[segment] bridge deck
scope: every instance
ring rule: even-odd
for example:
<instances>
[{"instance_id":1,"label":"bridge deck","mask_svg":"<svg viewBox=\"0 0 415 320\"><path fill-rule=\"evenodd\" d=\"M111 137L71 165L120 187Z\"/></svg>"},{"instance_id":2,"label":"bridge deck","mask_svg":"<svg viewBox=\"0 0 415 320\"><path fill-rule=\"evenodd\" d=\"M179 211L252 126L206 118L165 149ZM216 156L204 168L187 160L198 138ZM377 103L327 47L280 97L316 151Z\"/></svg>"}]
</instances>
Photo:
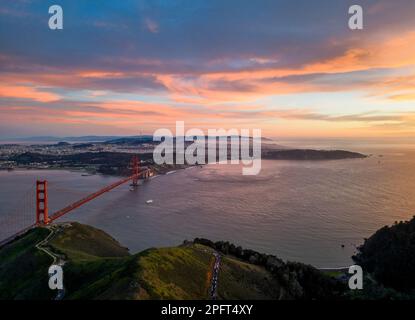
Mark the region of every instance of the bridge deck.
<instances>
[{"instance_id":1,"label":"bridge deck","mask_svg":"<svg viewBox=\"0 0 415 320\"><path fill-rule=\"evenodd\" d=\"M147 178L153 175L151 169L146 168L138 173L123 179L101 189L73 203L66 207L55 212L49 217L48 221L42 222L47 224L52 222L64 215L88 202L113 189L129 181L134 181L134 179L138 179L140 177ZM38 225L33 224L0 241L0 248L6 245L25 233Z\"/></svg>"}]
</instances>

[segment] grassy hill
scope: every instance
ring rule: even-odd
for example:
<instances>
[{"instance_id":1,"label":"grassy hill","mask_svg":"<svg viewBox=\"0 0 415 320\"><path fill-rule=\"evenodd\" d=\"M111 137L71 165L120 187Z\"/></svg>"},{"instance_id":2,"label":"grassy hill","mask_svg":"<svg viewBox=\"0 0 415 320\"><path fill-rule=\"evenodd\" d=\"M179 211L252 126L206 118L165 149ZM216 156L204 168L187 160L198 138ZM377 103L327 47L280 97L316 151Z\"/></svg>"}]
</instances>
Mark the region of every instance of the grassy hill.
<instances>
[{"instance_id":1,"label":"grassy hill","mask_svg":"<svg viewBox=\"0 0 415 320\"><path fill-rule=\"evenodd\" d=\"M47 273L49 265L52 263L53 259L35 248L34 245L46 237L49 233L47 229L37 228L29 232L23 237L0 250L0 299L29 299L38 297L45 299L51 299L54 295L48 287L48 275Z\"/></svg>"},{"instance_id":2,"label":"grassy hill","mask_svg":"<svg viewBox=\"0 0 415 320\"><path fill-rule=\"evenodd\" d=\"M103 231L77 223L65 223L48 228L36 228L12 243L0 249L0 299L53 299L56 294L48 288L48 278L47 271L53 260L49 255L35 246L51 233L53 233L44 247L60 260L64 261L64 271L65 299L208 299L213 266L215 259L213 253L215 248L195 242L186 243L178 247L149 249L137 254L132 255L114 239ZM218 281L217 295L219 299L267 299L292 298L290 285L284 279L283 274L277 277L263 266L245 261L232 255L223 254ZM291 267L289 270L291 278L294 271Z\"/></svg>"},{"instance_id":3,"label":"grassy hill","mask_svg":"<svg viewBox=\"0 0 415 320\"><path fill-rule=\"evenodd\" d=\"M221 269L219 274L218 285L218 298L228 300L240 300L246 299L259 300L278 299L284 291L278 280L273 277L268 271L261 267L241 261L232 257L225 257L222 261Z\"/></svg>"}]
</instances>

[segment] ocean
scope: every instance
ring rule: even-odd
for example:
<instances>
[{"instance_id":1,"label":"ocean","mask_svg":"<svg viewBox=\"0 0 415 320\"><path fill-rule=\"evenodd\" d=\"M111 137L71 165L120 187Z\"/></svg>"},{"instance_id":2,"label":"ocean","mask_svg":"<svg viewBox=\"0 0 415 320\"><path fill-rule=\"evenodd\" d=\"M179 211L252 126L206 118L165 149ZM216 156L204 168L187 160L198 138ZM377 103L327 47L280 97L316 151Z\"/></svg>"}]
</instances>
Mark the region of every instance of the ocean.
<instances>
[{"instance_id":1,"label":"ocean","mask_svg":"<svg viewBox=\"0 0 415 320\"><path fill-rule=\"evenodd\" d=\"M137 190L131 191L129 185L124 185L89 203L64 217L61 221L78 221L103 229L134 253L150 247L173 246L196 237L203 237L213 240L226 240L244 247L275 255L286 260L299 261L319 267L343 267L352 264L351 257L359 245L376 230L399 220L406 220L415 215L415 150L410 146L363 146L347 149L372 155L365 159L357 159L330 161L262 161L262 170L259 176L243 176L239 165L207 165L203 167L194 167L155 177L139 186ZM81 172L60 170L17 170L10 172L0 171L0 238L4 238L21 224L34 223L34 184L37 179L47 179L50 184L50 212L55 211L110 183L115 182L117 178L98 175L83 176Z\"/></svg>"}]
</instances>

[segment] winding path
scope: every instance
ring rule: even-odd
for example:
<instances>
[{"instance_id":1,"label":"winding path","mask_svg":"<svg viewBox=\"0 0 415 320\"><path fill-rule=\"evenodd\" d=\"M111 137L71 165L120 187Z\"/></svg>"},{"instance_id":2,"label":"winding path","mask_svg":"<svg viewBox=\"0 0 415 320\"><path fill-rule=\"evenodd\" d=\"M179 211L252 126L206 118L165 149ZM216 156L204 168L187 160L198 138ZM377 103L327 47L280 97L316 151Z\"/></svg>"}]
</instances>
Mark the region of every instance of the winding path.
<instances>
[{"instance_id":1,"label":"winding path","mask_svg":"<svg viewBox=\"0 0 415 320\"><path fill-rule=\"evenodd\" d=\"M211 284L210 291L210 299L215 300L217 299L217 293L218 279L220 266L221 260L221 256L218 252L214 252L213 254L215 258L215 262L213 268Z\"/></svg>"},{"instance_id":2,"label":"winding path","mask_svg":"<svg viewBox=\"0 0 415 320\"><path fill-rule=\"evenodd\" d=\"M50 227L46 227L50 232L48 236L44 239L35 245L36 248L50 256L53 260L53 261L52 265L56 265L63 266L66 262L62 257L62 256L56 254L51 251L47 246L52 237L58 232L60 227L58 226L48 226ZM65 288L61 289L58 289L57 294L54 300L61 300L64 298L65 294Z\"/></svg>"}]
</instances>

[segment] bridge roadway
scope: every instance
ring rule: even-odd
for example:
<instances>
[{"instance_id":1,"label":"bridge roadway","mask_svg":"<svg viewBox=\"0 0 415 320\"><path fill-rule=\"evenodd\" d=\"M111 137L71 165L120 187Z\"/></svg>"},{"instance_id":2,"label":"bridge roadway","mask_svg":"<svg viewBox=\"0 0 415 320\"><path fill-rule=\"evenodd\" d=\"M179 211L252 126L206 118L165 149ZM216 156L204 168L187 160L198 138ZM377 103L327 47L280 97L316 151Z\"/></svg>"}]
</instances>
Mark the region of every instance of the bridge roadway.
<instances>
[{"instance_id":1,"label":"bridge roadway","mask_svg":"<svg viewBox=\"0 0 415 320\"><path fill-rule=\"evenodd\" d=\"M49 217L48 223L52 222L57 219L61 217L69 212L98 197L104 193L108 192L127 182L131 180L137 179L138 177L143 176L148 177L151 169L145 169L140 172L136 175L134 174L126 178L116 182L97 191L85 197L54 213Z\"/></svg>"},{"instance_id":2,"label":"bridge roadway","mask_svg":"<svg viewBox=\"0 0 415 320\"><path fill-rule=\"evenodd\" d=\"M54 213L50 216L49 217L49 221L48 223L52 222L62 216L75 209L105 193L110 191L115 188L137 177L134 175L116 182L97 191L89 195L82 199L77 201L62 209Z\"/></svg>"},{"instance_id":3,"label":"bridge roadway","mask_svg":"<svg viewBox=\"0 0 415 320\"><path fill-rule=\"evenodd\" d=\"M97 191L87 196L82 199L75 202L64 208L57 211L50 216L45 224L48 224L54 221L64 215L88 202L113 189L129 181L139 178L140 176L146 178L150 177L152 174L151 170L147 168L141 171L137 174L132 175L126 178L116 182ZM37 226L36 224L32 224L9 237L5 239L0 241L0 248L1 248L24 234L31 229Z\"/></svg>"}]
</instances>

